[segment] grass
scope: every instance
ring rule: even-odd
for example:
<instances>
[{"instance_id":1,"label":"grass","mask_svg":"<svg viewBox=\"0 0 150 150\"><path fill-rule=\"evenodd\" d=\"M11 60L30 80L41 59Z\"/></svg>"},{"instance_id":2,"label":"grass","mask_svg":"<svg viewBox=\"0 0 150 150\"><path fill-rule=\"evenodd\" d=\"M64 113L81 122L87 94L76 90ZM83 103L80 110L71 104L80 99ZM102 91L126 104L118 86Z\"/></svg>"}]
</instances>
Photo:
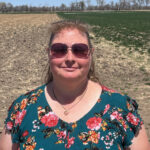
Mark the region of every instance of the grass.
<instances>
[{"instance_id":1,"label":"grass","mask_svg":"<svg viewBox=\"0 0 150 150\"><path fill-rule=\"evenodd\" d=\"M148 46L149 45L150 37L150 12L141 12L129 11L123 12L119 11L105 11L103 12L79 12L69 13L59 12L58 15L63 18L68 19L76 19L89 24L93 26L93 30L96 36L99 37L103 37L108 40L115 42L119 44L133 49L138 52L143 53L146 51L150 54L150 50Z\"/></svg>"}]
</instances>

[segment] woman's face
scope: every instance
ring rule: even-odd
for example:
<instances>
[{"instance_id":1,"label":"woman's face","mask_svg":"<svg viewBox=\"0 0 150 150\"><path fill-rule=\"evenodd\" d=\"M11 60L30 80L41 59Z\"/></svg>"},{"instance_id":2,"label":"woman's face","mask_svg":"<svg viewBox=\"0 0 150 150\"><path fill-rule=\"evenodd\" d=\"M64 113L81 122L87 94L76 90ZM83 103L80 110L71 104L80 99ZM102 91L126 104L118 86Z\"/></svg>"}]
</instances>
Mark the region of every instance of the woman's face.
<instances>
[{"instance_id":1,"label":"woman's face","mask_svg":"<svg viewBox=\"0 0 150 150\"><path fill-rule=\"evenodd\" d=\"M53 79L56 80L68 80L66 81L72 80L79 81L81 78L81 80L86 79L90 68L91 58L91 53L88 57L84 58L79 58L75 56L72 52L70 47L74 44L78 43L82 43L88 45L88 43L87 36L76 29L63 29L62 31L55 35L53 41L52 40L52 45L56 43L61 43L66 44L69 48L68 47L68 52L64 57L58 58L52 56L51 53L51 49L49 53L49 58L51 71L53 75Z\"/></svg>"}]
</instances>

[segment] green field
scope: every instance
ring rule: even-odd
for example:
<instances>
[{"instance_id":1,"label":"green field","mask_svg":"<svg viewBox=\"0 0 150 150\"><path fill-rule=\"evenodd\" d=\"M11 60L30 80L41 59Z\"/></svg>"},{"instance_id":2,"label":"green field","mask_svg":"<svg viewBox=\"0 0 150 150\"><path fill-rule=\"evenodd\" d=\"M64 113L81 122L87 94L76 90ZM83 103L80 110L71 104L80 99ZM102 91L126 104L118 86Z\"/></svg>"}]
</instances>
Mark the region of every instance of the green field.
<instances>
[{"instance_id":1,"label":"green field","mask_svg":"<svg viewBox=\"0 0 150 150\"><path fill-rule=\"evenodd\" d=\"M140 52L141 53L148 52L150 55L150 12L145 12L125 11L102 11L100 12L72 12L74 13L59 12L58 15L63 18L68 19L76 19L89 24L93 26L93 28L92 28L94 32L97 37L103 37L108 40L115 42L120 45L122 45L128 47L130 51L135 50Z\"/></svg>"}]
</instances>

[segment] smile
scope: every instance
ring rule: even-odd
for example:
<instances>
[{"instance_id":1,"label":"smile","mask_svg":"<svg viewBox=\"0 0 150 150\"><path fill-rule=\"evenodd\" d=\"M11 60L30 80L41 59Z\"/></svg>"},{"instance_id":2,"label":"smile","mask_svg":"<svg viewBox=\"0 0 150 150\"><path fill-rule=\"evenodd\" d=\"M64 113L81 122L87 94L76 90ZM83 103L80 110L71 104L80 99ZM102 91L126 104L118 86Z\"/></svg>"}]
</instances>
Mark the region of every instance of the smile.
<instances>
[{"instance_id":1,"label":"smile","mask_svg":"<svg viewBox=\"0 0 150 150\"><path fill-rule=\"evenodd\" d=\"M71 72L77 70L79 68L73 67L63 67L64 70Z\"/></svg>"}]
</instances>

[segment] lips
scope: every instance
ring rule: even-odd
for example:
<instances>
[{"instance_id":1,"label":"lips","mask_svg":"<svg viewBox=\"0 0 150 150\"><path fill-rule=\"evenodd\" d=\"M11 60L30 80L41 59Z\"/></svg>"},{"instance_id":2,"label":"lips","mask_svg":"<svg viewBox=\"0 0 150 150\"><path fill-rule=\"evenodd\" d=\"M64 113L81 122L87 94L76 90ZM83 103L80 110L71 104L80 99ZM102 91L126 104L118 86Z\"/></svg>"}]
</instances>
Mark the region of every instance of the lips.
<instances>
[{"instance_id":1,"label":"lips","mask_svg":"<svg viewBox=\"0 0 150 150\"><path fill-rule=\"evenodd\" d=\"M73 71L77 70L79 68L73 67L62 67L64 70L72 72Z\"/></svg>"}]
</instances>

